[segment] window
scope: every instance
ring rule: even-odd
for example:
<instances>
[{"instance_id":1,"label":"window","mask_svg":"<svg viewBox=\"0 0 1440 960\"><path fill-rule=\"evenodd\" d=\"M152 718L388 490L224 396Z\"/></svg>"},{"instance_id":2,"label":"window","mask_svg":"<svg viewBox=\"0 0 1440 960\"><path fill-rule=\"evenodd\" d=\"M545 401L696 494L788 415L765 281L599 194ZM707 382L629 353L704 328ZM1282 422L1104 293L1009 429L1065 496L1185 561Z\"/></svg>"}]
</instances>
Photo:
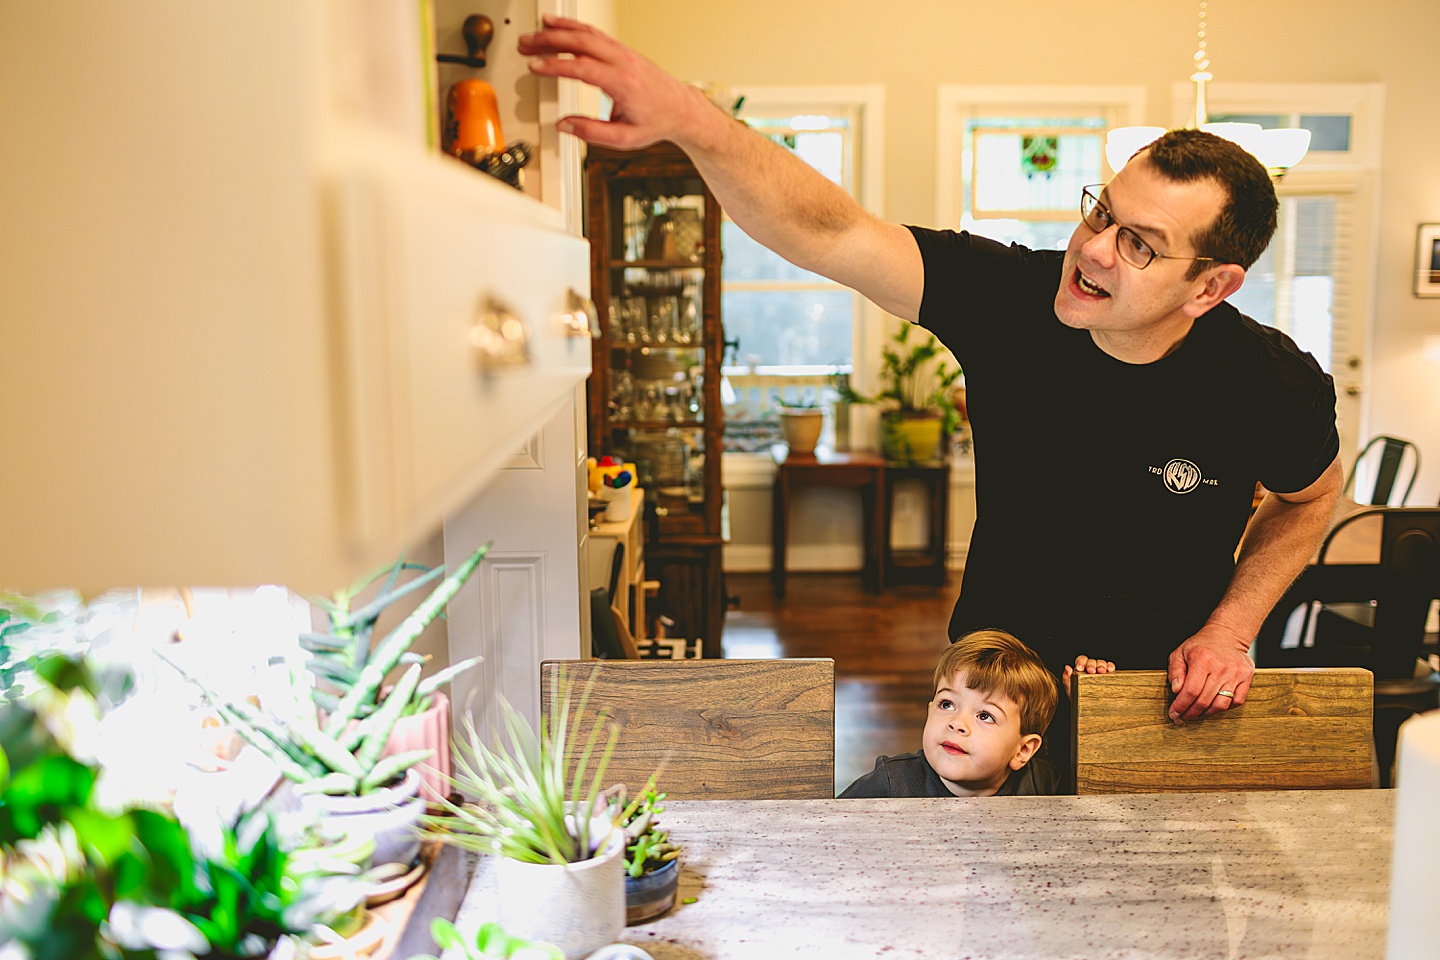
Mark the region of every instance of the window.
<instances>
[{"instance_id":1,"label":"window","mask_svg":"<svg viewBox=\"0 0 1440 960\"><path fill-rule=\"evenodd\" d=\"M1133 87L1074 88L1068 87L965 87L948 85L940 87L939 162L936 225L969 231L1006 243L1019 243L1035 249L1062 249L1075 228L1081 187L1109 179L1103 148L1106 129L1134 122L1142 115L1143 92Z\"/></svg>"},{"instance_id":2,"label":"window","mask_svg":"<svg viewBox=\"0 0 1440 960\"><path fill-rule=\"evenodd\" d=\"M879 311L853 290L795 266L751 239L728 218L723 224L722 310L726 344L722 397L726 410L726 450L733 451L766 450L778 436L777 402L821 402L833 398L832 376L853 373L856 358L866 356L865 344L878 341ZM883 96L879 87L836 88L806 87L745 89L740 119L789 149L871 209L878 207ZM825 442L833 428L827 422Z\"/></svg>"}]
</instances>

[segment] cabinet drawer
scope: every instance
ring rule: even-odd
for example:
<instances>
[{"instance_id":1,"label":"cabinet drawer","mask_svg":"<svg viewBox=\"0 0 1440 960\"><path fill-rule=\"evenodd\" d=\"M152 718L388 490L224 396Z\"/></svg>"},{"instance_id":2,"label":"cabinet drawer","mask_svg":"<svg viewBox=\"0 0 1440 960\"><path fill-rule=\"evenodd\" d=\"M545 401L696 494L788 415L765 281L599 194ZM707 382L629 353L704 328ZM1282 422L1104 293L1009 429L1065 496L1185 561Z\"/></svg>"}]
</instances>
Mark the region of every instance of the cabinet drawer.
<instances>
[{"instance_id":1,"label":"cabinet drawer","mask_svg":"<svg viewBox=\"0 0 1440 960\"><path fill-rule=\"evenodd\" d=\"M425 173L394 177L374 169L338 175L334 195L337 354L344 367L337 419L344 442L341 502L345 528L358 546L411 536L458 507L498 469L590 372L589 326L569 323L588 300L588 243L563 231L551 218L515 217L510 190L443 158L427 158ZM522 331L523 356L511 363L487 359L479 342L483 328L491 338L496 326Z\"/></svg>"}]
</instances>

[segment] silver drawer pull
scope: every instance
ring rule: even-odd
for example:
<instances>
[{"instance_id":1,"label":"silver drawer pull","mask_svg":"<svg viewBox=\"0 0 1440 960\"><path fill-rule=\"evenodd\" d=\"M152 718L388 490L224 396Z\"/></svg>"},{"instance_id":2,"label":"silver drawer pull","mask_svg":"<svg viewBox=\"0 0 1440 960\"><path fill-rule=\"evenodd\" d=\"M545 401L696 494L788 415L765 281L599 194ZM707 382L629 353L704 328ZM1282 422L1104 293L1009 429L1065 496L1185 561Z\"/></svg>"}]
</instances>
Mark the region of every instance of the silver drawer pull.
<instances>
[{"instance_id":1,"label":"silver drawer pull","mask_svg":"<svg viewBox=\"0 0 1440 960\"><path fill-rule=\"evenodd\" d=\"M598 312L593 301L571 287L567 292L565 310L560 316L566 337L573 339L598 339L600 335Z\"/></svg>"},{"instance_id":2,"label":"silver drawer pull","mask_svg":"<svg viewBox=\"0 0 1440 960\"><path fill-rule=\"evenodd\" d=\"M478 365L483 373L497 372L505 369L525 366L530 363L529 332L526 324L504 304L492 297L485 297L477 309L470 335Z\"/></svg>"}]
</instances>

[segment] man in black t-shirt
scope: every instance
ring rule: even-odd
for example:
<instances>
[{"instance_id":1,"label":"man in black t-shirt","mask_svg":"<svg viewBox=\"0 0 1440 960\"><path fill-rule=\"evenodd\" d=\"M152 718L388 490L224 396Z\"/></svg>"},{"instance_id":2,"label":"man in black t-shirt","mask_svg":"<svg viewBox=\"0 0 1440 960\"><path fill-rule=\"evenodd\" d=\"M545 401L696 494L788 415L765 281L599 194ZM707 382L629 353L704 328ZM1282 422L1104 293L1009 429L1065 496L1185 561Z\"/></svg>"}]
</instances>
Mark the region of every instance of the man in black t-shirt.
<instances>
[{"instance_id":1,"label":"man in black t-shirt","mask_svg":"<svg viewBox=\"0 0 1440 960\"><path fill-rule=\"evenodd\" d=\"M1082 219L1064 253L1008 248L965 234L912 229L878 219L799 158L716 109L703 95L620 43L583 23L547 16L541 30L519 40L534 74L578 79L601 87L614 102L610 120L562 117L558 129L604 146L630 150L668 139L686 151L730 217L750 236L800 266L852 287L898 318L927 325L953 351L965 370L976 460L977 521L950 636L988 626L1015 633L1057 671L1079 652L1115 661L1121 669L1165 666L1175 693L1171 716L1179 723L1244 703L1255 666L1245 653L1268 612L1314 551L1330 518L1341 484L1332 381L1286 337L1241 316L1226 303L1275 231L1276 196L1262 166L1234 144L1197 131L1173 131L1139 152L1111 182L1080 197ZM1248 527L1249 507L1257 480L1269 491Z\"/></svg>"}]
</instances>

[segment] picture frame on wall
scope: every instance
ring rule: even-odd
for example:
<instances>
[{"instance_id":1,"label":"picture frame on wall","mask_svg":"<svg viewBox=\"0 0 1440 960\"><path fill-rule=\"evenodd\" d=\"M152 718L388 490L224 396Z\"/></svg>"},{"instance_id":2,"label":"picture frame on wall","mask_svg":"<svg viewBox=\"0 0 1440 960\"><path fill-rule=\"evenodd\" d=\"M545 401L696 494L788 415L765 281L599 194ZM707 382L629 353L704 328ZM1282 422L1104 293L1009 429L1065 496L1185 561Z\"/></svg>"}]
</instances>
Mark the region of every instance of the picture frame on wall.
<instances>
[{"instance_id":1,"label":"picture frame on wall","mask_svg":"<svg viewBox=\"0 0 1440 960\"><path fill-rule=\"evenodd\" d=\"M1415 277L1414 296L1419 297L1433 297L1440 298L1440 223L1423 223L1418 226L1415 265Z\"/></svg>"}]
</instances>

